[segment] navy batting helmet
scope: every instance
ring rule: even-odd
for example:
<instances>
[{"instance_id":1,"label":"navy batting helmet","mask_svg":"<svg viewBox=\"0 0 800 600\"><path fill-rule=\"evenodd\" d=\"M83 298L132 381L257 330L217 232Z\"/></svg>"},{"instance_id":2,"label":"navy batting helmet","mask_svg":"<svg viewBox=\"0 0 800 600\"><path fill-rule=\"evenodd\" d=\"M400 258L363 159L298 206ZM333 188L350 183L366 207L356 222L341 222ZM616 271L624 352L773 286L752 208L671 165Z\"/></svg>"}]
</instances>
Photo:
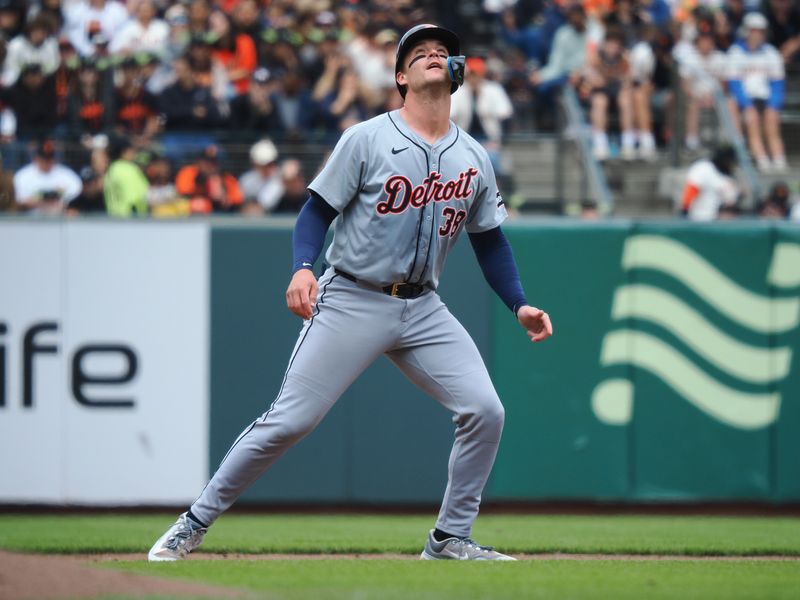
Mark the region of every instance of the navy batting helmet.
<instances>
[{"instance_id":1,"label":"navy batting helmet","mask_svg":"<svg viewBox=\"0 0 800 600\"><path fill-rule=\"evenodd\" d=\"M448 67L452 81L451 94L455 92L463 82L464 62L464 57L460 56L460 43L456 34L449 30L430 24L420 24L407 31L401 38L397 47L395 73L401 71L404 58L410 49L418 42L425 39L435 39L443 43L449 54ZM406 87L396 83L401 96L405 99Z\"/></svg>"}]
</instances>

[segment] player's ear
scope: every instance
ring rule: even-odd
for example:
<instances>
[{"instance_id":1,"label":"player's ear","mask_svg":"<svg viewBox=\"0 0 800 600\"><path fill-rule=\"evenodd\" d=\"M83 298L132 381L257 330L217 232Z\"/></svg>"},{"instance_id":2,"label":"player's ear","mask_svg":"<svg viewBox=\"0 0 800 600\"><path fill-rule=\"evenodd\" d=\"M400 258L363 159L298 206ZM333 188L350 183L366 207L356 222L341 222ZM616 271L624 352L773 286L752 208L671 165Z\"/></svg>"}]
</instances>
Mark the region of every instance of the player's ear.
<instances>
[{"instance_id":1,"label":"player's ear","mask_svg":"<svg viewBox=\"0 0 800 600\"><path fill-rule=\"evenodd\" d=\"M407 79L405 75L402 71L398 71L396 74L396 82L400 85L407 85Z\"/></svg>"}]
</instances>

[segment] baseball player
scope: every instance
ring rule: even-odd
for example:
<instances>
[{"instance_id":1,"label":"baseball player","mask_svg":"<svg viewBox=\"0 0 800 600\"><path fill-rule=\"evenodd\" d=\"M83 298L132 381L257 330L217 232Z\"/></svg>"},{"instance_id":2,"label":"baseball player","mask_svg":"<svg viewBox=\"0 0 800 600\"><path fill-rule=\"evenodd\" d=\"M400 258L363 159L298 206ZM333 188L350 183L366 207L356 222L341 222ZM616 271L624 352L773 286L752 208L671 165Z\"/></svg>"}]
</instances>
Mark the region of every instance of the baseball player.
<instances>
[{"instance_id":1,"label":"baseball player","mask_svg":"<svg viewBox=\"0 0 800 600\"><path fill-rule=\"evenodd\" d=\"M483 490L496 456L505 412L474 342L437 295L436 288L446 257L462 230L466 230L485 277L535 343L553 334L548 314L527 304L511 249L499 226L507 216L486 151L449 120L451 95L463 80L464 57L459 55L459 40L453 32L431 25L417 25L400 38L396 58L396 81L405 106L345 130L323 170L309 185L310 196L296 222L293 239L294 273L286 294L288 309L305 320L277 396L266 412L242 432L199 497L156 542L148 554L151 561L179 560L199 545L211 524L292 445L311 432L350 384L380 355L385 354L405 375L454 414L456 429L448 470L449 479L436 525L429 533L422 559L515 560L469 538ZM321 251L327 229L334 220L334 238L325 258L330 266L318 281L310 270Z\"/></svg>"}]
</instances>

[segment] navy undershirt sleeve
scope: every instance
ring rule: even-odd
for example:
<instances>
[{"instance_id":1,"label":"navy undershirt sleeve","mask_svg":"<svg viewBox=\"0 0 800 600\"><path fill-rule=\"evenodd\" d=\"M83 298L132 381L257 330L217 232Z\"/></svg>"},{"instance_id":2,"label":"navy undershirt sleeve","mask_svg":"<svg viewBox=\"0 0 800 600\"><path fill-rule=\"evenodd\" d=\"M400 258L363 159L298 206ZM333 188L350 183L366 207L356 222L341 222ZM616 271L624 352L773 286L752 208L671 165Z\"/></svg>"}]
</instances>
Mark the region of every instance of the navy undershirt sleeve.
<instances>
[{"instance_id":1,"label":"navy undershirt sleeve","mask_svg":"<svg viewBox=\"0 0 800 600\"><path fill-rule=\"evenodd\" d=\"M510 244L500 228L496 227L487 231L476 233L469 233L469 238L478 261L485 278L493 290L515 315L522 306L528 305L521 282Z\"/></svg>"},{"instance_id":2,"label":"navy undershirt sleeve","mask_svg":"<svg viewBox=\"0 0 800 600\"><path fill-rule=\"evenodd\" d=\"M299 214L293 232L293 273L303 268L312 269L323 247L326 234L330 225L339 213L319 196L312 192Z\"/></svg>"}]
</instances>

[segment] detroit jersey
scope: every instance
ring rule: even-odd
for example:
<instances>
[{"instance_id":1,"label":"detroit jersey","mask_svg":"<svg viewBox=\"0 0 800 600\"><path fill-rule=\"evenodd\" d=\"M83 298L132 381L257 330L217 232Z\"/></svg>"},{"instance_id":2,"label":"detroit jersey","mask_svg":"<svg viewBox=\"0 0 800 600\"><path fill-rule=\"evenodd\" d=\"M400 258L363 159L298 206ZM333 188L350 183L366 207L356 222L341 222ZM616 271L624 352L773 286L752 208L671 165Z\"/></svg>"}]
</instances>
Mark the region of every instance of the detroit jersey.
<instances>
[{"instance_id":1,"label":"detroit jersey","mask_svg":"<svg viewBox=\"0 0 800 600\"><path fill-rule=\"evenodd\" d=\"M326 255L329 264L377 287L404 281L423 284L436 288L447 254L456 242L462 229L472 233L486 231L501 225L507 215L489 158L484 148L451 121L448 133L432 145L411 130L396 110L355 125L344 132L323 169L308 187L340 213L334 224L334 237Z\"/></svg>"}]
</instances>

